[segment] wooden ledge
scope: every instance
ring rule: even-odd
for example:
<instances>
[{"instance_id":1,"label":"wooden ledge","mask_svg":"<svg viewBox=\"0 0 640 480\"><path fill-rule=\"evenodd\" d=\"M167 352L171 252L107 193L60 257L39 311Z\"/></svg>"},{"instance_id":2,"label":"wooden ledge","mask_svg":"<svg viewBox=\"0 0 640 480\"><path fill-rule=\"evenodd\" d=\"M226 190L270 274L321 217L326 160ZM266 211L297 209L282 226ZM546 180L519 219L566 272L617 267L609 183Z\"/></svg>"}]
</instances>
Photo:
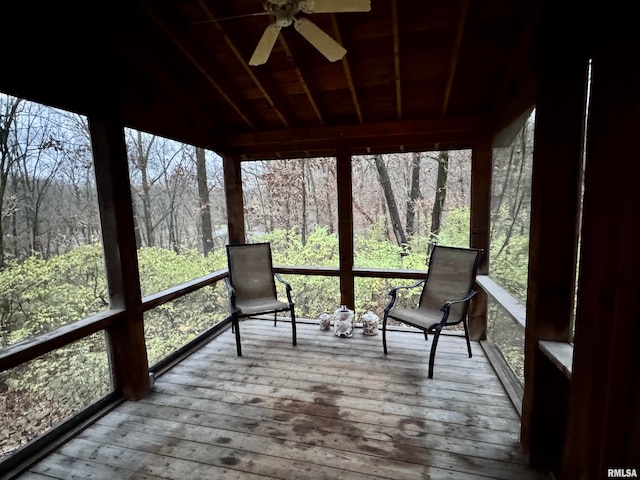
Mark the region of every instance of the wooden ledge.
<instances>
[{"instance_id":1,"label":"wooden ledge","mask_svg":"<svg viewBox=\"0 0 640 480\"><path fill-rule=\"evenodd\" d=\"M538 343L540 351L546 355L558 369L562 371L565 376L570 380L572 375L573 351L573 345L565 342L543 341L539 341Z\"/></svg>"},{"instance_id":2,"label":"wooden ledge","mask_svg":"<svg viewBox=\"0 0 640 480\"><path fill-rule=\"evenodd\" d=\"M526 325L526 309L520 302L494 281L487 275L476 275L476 283L503 308L504 308L509 315L524 328Z\"/></svg>"}]
</instances>

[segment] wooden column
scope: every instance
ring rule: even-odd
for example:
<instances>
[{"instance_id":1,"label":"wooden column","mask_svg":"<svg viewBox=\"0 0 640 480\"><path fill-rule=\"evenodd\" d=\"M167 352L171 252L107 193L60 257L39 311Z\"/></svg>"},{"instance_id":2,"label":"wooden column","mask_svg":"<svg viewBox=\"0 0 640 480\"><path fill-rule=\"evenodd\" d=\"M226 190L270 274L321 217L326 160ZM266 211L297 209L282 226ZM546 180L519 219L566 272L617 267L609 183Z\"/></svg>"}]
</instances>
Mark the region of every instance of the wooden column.
<instances>
[{"instance_id":1,"label":"wooden column","mask_svg":"<svg viewBox=\"0 0 640 480\"><path fill-rule=\"evenodd\" d=\"M598 28L598 37L606 39L594 53L592 59L592 92L588 127L580 275L571 391L563 479L606 478L608 468L635 468L636 475L640 475L640 294L640 216L638 209L640 162L637 139L640 125L640 40L631 19L626 20L622 11L615 22L604 22L603 26L612 25L610 33Z\"/></svg>"},{"instance_id":2,"label":"wooden column","mask_svg":"<svg viewBox=\"0 0 640 480\"><path fill-rule=\"evenodd\" d=\"M492 149L491 138L488 136L475 144L472 153L471 192L470 219L470 247L484 249L484 254L481 259L478 269L478 274L484 275L489 273L490 220L492 173ZM476 288L478 292L470 304L469 315L469 333L472 340L485 340L487 332L487 295L483 290Z\"/></svg>"},{"instance_id":3,"label":"wooden column","mask_svg":"<svg viewBox=\"0 0 640 480\"><path fill-rule=\"evenodd\" d=\"M579 222L588 59L572 47L549 41L543 60L539 66L540 80L536 104L535 145L532 178L527 315L525 334L525 387L524 391L521 438L525 449L529 451L532 465L551 470L558 470L561 463L566 416L567 392L567 380L559 369L545 364L551 361L539 352L538 342L542 340L564 342L571 340L575 290L576 264Z\"/></svg>"},{"instance_id":4,"label":"wooden column","mask_svg":"<svg viewBox=\"0 0 640 480\"><path fill-rule=\"evenodd\" d=\"M127 156L122 125L118 121L89 118L89 124L91 136L107 278L109 293L110 309L126 309L125 319L118 322L107 330L110 358L115 387L128 399L137 399L149 392L150 386L144 328L134 227L134 222Z\"/></svg>"},{"instance_id":5,"label":"wooden column","mask_svg":"<svg viewBox=\"0 0 640 480\"><path fill-rule=\"evenodd\" d=\"M355 293L353 269L354 263L353 218L352 195L352 181L351 156L349 152L345 150L340 150L337 154L338 214L339 251L340 265L340 282L341 304L347 305L348 308L354 309L355 303Z\"/></svg>"},{"instance_id":6,"label":"wooden column","mask_svg":"<svg viewBox=\"0 0 640 480\"><path fill-rule=\"evenodd\" d=\"M244 206L242 182L241 169L241 162L237 157L226 155L223 158L224 178L228 228L228 244L235 244L243 243L246 241L244 212Z\"/></svg>"},{"instance_id":7,"label":"wooden column","mask_svg":"<svg viewBox=\"0 0 640 480\"><path fill-rule=\"evenodd\" d=\"M472 151L471 193L470 217L470 247L484 249L485 254L482 258L478 268L478 274L485 275L489 272L490 219L491 205L492 170L492 148L491 137L477 141Z\"/></svg>"}]
</instances>

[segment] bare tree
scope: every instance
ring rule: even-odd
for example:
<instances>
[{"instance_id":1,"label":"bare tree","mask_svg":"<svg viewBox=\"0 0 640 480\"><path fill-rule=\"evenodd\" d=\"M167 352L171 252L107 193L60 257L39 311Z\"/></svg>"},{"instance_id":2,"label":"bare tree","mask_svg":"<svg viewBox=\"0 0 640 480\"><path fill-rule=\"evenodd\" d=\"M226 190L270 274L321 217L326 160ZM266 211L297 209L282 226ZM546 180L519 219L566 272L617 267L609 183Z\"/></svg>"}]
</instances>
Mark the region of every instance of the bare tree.
<instances>
[{"instance_id":1,"label":"bare tree","mask_svg":"<svg viewBox=\"0 0 640 480\"><path fill-rule=\"evenodd\" d=\"M417 232L415 221L416 211L416 204L420 197L420 177L421 157L420 153L413 153L411 165L411 178L409 196L407 203L406 222L405 226L407 235L412 235Z\"/></svg>"},{"instance_id":2,"label":"bare tree","mask_svg":"<svg viewBox=\"0 0 640 480\"><path fill-rule=\"evenodd\" d=\"M6 214L4 201L9 175L14 164L17 160L17 154L16 149L17 137L15 124L18 113L18 108L22 100L18 98L8 97L0 94L0 192L0 269L5 267L4 229L3 225Z\"/></svg>"},{"instance_id":3,"label":"bare tree","mask_svg":"<svg viewBox=\"0 0 640 480\"><path fill-rule=\"evenodd\" d=\"M384 161L382 155L375 155L374 158L376 169L378 173L378 178L384 194L392 226L392 228L399 246L405 246L407 243L406 235L402 226L396 202L388 172Z\"/></svg>"},{"instance_id":4,"label":"bare tree","mask_svg":"<svg viewBox=\"0 0 640 480\"><path fill-rule=\"evenodd\" d=\"M447 183L449 163L449 154L446 150L439 153L437 160L438 164L438 171L436 185L435 199L432 211L430 232L429 249L434 242L441 229L442 216L447 192Z\"/></svg>"},{"instance_id":5,"label":"bare tree","mask_svg":"<svg viewBox=\"0 0 640 480\"><path fill-rule=\"evenodd\" d=\"M209 196L205 153L204 149L196 147L195 151L196 157L196 165L199 203L198 212L200 213L200 217L203 253L206 257L213 248L213 242L211 216L211 208Z\"/></svg>"}]
</instances>

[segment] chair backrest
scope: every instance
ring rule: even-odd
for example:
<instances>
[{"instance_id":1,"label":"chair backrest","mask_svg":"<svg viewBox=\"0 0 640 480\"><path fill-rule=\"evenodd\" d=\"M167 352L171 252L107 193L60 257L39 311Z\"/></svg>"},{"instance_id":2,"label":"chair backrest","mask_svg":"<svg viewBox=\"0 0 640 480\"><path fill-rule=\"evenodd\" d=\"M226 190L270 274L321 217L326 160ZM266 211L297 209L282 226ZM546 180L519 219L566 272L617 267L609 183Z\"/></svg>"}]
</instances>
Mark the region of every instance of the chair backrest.
<instances>
[{"instance_id":1,"label":"chair backrest","mask_svg":"<svg viewBox=\"0 0 640 480\"><path fill-rule=\"evenodd\" d=\"M230 281L235 291L237 301L248 299L255 299L276 298L276 290L273 272L270 243L257 243L254 244L226 245Z\"/></svg>"},{"instance_id":2,"label":"chair backrest","mask_svg":"<svg viewBox=\"0 0 640 480\"><path fill-rule=\"evenodd\" d=\"M432 310L439 310L448 301L462 298L472 291L482 250L453 247L436 246L431 253L427 278L420 299L419 309ZM454 304L451 308L447 323L457 323L462 320L467 311L468 303L462 304Z\"/></svg>"}]
</instances>

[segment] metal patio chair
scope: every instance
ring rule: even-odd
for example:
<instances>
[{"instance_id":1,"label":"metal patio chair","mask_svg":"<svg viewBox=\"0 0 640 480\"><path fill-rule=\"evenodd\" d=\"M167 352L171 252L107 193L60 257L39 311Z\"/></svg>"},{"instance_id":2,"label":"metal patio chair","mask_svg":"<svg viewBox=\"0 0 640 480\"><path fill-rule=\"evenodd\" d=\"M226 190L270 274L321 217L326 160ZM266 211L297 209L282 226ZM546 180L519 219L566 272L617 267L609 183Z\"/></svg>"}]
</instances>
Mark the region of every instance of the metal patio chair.
<instances>
[{"instance_id":1,"label":"metal patio chair","mask_svg":"<svg viewBox=\"0 0 640 480\"><path fill-rule=\"evenodd\" d=\"M291 286L278 275L273 272L271 249L269 243L256 243L251 244L228 245L226 249L228 262L229 274L225 280L229 294L232 322L232 329L235 333L237 352L238 356L242 355L239 324L239 319L251 316L269 313L274 313L274 326L276 326L278 312L289 311L291 318L293 345L296 346L296 329L294 305L291 296ZM274 278L285 286L288 303L278 301L276 286Z\"/></svg>"},{"instance_id":2,"label":"metal patio chair","mask_svg":"<svg viewBox=\"0 0 640 480\"><path fill-rule=\"evenodd\" d=\"M429 363L428 377L432 380L437 345L442 329L463 323L469 357L472 357L467 321L467 316L470 300L477 293L473 290L478 264L483 250L440 246L435 246L432 252L426 278L410 286L393 288L389 293L391 300L384 310L382 332L384 353L388 354L386 335L387 322L390 318L422 330L427 341L429 332L433 334ZM415 288L423 285L418 305L414 308L394 308L399 290Z\"/></svg>"}]
</instances>

